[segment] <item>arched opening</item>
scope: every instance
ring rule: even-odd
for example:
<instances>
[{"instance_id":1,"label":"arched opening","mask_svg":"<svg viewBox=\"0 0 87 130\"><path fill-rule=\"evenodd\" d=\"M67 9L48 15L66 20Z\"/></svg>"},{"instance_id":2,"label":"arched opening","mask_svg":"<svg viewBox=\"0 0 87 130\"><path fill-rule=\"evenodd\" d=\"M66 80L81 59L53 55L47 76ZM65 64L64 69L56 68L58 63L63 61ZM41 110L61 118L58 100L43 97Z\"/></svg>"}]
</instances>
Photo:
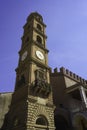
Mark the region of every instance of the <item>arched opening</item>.
<instances>
[{"instance_id":1,"label":"arched opening","mask_svg":"<svg viewBox=\"0 0 87 130\"><path fill-rule=\"evenodd\" d=\"M37 30L38 28L41 32L42 29L40 24L37 24Z\"/></svg>"},{"instance_id":2,"label":"arched opening","mask_svg":"<svg viewBox=\"0 0 87 130\"><path fill-rule=\"evenodd\" d=\"M37 42L41 44L42 44L42 40L40 36L37 35Z\"/></svg>"},{"instance_id":3,"label":"arched opening","mask_svg":"<svg viewBox=\"0 0 87 130\"><path fill-rule=\"evenodd\" d=\"M76 114L73 119L73 126L74 126L76 130L87 130L87 119L84 114L80 113L78 114Z\"/></svg>"},{"instance_id":4,"label":"arched opening","mask_svg":"<svg viewBox=\"0 0 87 130\"><path fill-rule=\"evenodd\" d=\"M55 119L55 124L56 130L70 130L67 120L62 116L61 115L57 115L53 118Z\"/></svg>"},{"instance_id":5,"label":"arched opening","mask_svg":"<svg viewBox=\"0 0 87 130\"><path fill-rule=\"evenodd\" d=\"M83 120L81 120L81 123L83 130L87 130L87 124L86 126L87 123L87 122L86 122Z\"/></svg>"},{"instance_id":6,"label":"arched opening","mask_svg":"<svg viewBox=\"0 0 87 130\"><path fill-rule=\"evenodd\" d=\"M46 117L42 115L39 115L36 120L36 130L42 130L40 129L44 130L47 130L48 128L48 121Z\"/></svg>"},{"instance_id":7,"label":"arched opening","mask_svg":"<svg viewBox=\"0 0 87 130\"><path fill-rule=\"evenodd\" d=\"M36 124L39 125L43 125L47 126L47 121L45 117L41 116L39 116L36 121Z\"/></svg>"}]
</instances>

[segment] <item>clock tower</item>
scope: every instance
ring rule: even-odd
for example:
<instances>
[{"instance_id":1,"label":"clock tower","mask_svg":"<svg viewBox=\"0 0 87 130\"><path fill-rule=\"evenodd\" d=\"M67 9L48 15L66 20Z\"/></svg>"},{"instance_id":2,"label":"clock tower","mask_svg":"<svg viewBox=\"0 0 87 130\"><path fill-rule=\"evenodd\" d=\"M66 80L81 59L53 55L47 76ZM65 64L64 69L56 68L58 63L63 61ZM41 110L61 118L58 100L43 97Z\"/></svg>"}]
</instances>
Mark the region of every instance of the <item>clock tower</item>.
<instances>
[{"instance_id":1,"label":"clock tower","mask_svg":"<svg viewBox=\"0 0 87 130\"><path fill-rule=\"evenodd\" d=\"M44 130L46 129L53 130L55 129L54 124L54 108L52 94L52 89L50 84L50 80L49 73L50 69L48 65L48 52L49 52L46 47L46 41L47 37L45 33L45 31L46 25L44 24L42 16L36 12L35 12L33 13L32 13L28 16L27 21L23 28L24 28L24 32L22 38L22 43L21 48L19 52L19 59L18 66L16 69L16 77L15 88L14 92L12 96L12 101L10 106L9 111L6 115L3 127L1 128L7 130L5 129L11 130L9 129L22 130Z\"/></svg>"}]
</instances>

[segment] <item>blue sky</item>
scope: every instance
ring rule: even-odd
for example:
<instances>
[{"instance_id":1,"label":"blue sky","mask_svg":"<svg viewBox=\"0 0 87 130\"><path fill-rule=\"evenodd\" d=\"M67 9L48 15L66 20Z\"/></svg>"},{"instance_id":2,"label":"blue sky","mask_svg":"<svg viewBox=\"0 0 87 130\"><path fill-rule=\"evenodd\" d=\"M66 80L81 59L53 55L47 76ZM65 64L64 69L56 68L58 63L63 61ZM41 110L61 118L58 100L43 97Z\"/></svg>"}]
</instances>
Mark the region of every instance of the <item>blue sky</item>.
<instances>
[{"instance_id":1,"label":"blue sky","mask_svg":"<svg viewBox=\"0 0 87 130\"><path fill-rule=\"evenodd\" d=\"M15 76L16 78L15 71L16 66L17 68L18 62L18 51L20 50L21 44L21 38L23 34L23 26L26 22L26 19L29 14L36 11L40 13L43 17L44 21L45 22L47 26L46 31L47 37L48 35L47 44L47 48L50 50L49 55L49 65L53 68L57 67L59 68L63 66L68 69L82 77L86 79L87 79L87 0L35 0L13 0L0 0L0 92L12 91L14 90L15 82Z\"/></svg>"}]
</instances>

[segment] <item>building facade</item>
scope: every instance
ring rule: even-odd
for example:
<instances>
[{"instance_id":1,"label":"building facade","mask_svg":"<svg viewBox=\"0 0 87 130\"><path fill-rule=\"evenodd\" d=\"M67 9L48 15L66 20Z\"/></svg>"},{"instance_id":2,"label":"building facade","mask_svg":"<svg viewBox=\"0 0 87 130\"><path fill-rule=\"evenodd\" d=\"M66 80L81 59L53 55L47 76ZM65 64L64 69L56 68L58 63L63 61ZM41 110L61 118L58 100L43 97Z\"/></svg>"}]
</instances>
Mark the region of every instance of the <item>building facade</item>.
<instances>
[{"instance_id":1,"label":"building facade","mask_svg":"<svg viewBox=\"0 0 87 130\"><path fill-rule=\"evenodd\" d=\"M54 69L54 72L52 72L50 78L51 76L51 83L53 87L52 86L53 91L54 103L56 107L55 112L55 114L56 128L60 128L60 130L64 130L62 129L69 130L87 130L87 81L84 79L80 77L74 73L64 68L62 66L58 72L57 68Z\"/></svg>"},{"instance_id":2,"label":"building facade","mask_svg":"<svg viewBox=\"0 0 87 130\"><path fill-rule=\"evenodd\" d=\"M45 33L45 31L46 25L44 24L42 16L36 12L35 12L33 13L32 13L28 16L27 21L23 28L24 28L24 30L22 38L22 43L21 48L19 52L19 59L18 66L16 69L16 78L15 89L13 93L9 95L5 93L0 95L1 106L0 111L1 112L0 123L1 130L21 130L39 130L55 130L53 129L60 130L87 130L87 81L83 79L77 75L66 69L62 67L59 71L55 68L53 73L51 70L49 66L48 65L48 52L49 52L46 46L46 41L47 37ZM4 98L7 97L9 98ZM2 112L3 109L3 114Z\"/></svg>"}]
</instances>

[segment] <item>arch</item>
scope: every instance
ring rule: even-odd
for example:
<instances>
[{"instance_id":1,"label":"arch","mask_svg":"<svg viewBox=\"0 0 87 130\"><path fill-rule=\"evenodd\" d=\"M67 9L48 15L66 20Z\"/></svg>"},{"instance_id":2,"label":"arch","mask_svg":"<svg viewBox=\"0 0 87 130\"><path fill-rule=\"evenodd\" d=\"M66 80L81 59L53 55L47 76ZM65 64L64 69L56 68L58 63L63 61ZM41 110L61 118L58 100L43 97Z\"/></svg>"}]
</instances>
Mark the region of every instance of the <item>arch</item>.
<instances>
[{"instance_id":1,"label":"arch","mask_svg":"<svg viewBox=\"0 0 87 130\"><path fill-rule=\"evenodd\" d=\"M38 34L37 37L37 42L41 44L42 44L42 40L40 36Z\"/></svg>"},{"instance_id":2,"label":"arch","mask_svg":"<svg viewBox=\"0 0 87 130\"><path fill-rule=\"evenodd\" d=\"M71 129L69 126L67 119L61 115L55 115L54 117L56 130L67 130Z\"/></svg>"},{"instance_id":3,"label":"arch","mask_svg":"<svg viewBox=\"0 0 87 130\"><path fill-rule=\"evenodd\" d=\"M36 123L37 125L41 125L48 126L48 122L45 116L41 115L39 115L36 119Z\"/></svg>"},{"instance_id":4,"label":"arch","mask_svg":"<svg viewBox=\"0 0 87 130\"><path fill-rule=\"evenodd\" d=\"M43 107L40 108L42 109L37 109L37 111L34 115L33 117L33 121L36 122L36 120L39 116L43 116L44 117L48 120L49 120L49 116L47 112L46 111L45 109L43 112Z\"/></svg>"},{"instance_id":5,"label":"arch","mask_svg":"<svg viewBox=\"0 0 87 130\"><path fill-rule=\"evenodd\" d=\"M40 24L37 24L37 30L38 28L41 32L42 29Z\"/></svg>"},{"instance_id":6,"label":"arch","mask_svg":"<svg viewBox=\"0 0 87 130\"><path fill-rule=\"evenodd\" d=\"M74 127L75 127L76 130L87 130L87 118L86 114L81 113L77 113L79 114L76 114L73 118L72 122Z\"/></svg>"}]
</instances>

